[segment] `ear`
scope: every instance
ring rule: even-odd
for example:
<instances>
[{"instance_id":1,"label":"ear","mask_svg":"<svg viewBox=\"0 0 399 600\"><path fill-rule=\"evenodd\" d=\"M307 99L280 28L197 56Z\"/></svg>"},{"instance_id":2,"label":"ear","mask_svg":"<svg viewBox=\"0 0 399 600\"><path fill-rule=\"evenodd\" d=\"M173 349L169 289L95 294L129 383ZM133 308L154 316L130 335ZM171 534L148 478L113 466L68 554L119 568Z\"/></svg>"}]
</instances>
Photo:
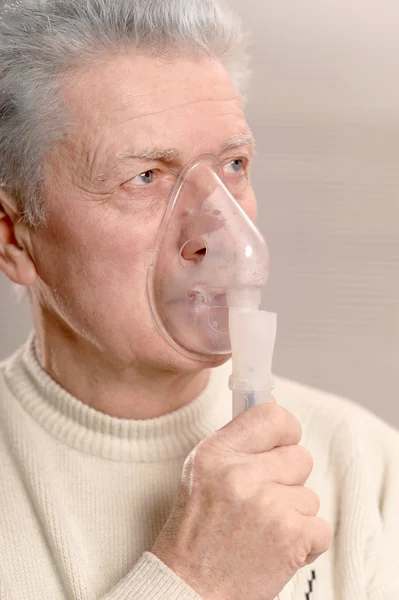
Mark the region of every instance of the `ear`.
<instances>
[{"instance_id":1,"label":"ear","mask_svg":"<svg viewBox=\"0 0 399 600\"><path fill-rule=\"evenodd\" d=\"M14 202L6 193L4 189L0 189L0 270L12 281L23 286L29 286L33 284L37 277L36 269L33 261L25 245L22 241L23 235L18 235L19 243L16 237L16 226L19 221L19 215ZM21 231L21 224L19 223L19 231ZM22 227L27 229L27 225Z\"/></svg>"}]
</instances>

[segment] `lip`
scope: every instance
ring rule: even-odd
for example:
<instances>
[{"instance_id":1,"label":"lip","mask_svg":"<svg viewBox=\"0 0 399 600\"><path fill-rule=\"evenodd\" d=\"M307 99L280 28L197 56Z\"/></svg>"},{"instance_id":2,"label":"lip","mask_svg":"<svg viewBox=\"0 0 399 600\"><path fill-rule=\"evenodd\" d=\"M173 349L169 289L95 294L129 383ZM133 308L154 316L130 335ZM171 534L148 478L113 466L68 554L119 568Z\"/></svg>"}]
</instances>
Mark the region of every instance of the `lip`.
<instances>
[{"instance_id":1,"label":"lip","mask_svg":"<svg viewBox=\"0 0 399 600\"><path fill-rule=\"evenodd\" d=\"M219 291L214 293L199 289L191 289L186 292L165 299L164 304L169 305L187 305L195 304L198 308L201 304L205 307L228 307L227 300L227 293L224 291Z\"/></svg>"},{"instance_id":2,"label":"lip","mask_svg":"<svg viewBox=\"0 0 399 600\"><path fill-rule=\"evenodd\" d=\"M199 290L189 290L188 293L189 303L202 304L209 306L222 307L227 307L227 303L226 292L219 293L215 294L203 292Z\"/></svg>"}]
</instances>

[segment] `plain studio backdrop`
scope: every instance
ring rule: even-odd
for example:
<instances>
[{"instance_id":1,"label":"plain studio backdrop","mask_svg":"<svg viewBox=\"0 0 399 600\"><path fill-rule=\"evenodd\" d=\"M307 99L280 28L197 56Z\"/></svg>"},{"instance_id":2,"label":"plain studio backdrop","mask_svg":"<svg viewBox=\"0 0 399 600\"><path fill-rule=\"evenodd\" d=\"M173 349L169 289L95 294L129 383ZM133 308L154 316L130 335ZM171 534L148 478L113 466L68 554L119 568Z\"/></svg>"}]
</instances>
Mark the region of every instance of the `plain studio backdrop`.
<instances>
[{"instance_id":1,"label":"plain studio backdrop","mask_svg":"<svg viewBox=\"0 0 399 600\"><path fill-rule=\"evenodd\" d=\"M229 0L251 31L254 75L247 106L247 115L257 140L257 156L253 170L253 180L259 203L259 224L268 241L271 253L271 275L264 306L278 313L279 322L274 368L276 374L351 398L369 408L393 424L399 426L399 200L399 5L397 0ZM31 326L27 301L18 304L10 284L0 277L0 358L5 358L23 342Z\"/></svg>"}]
</instances>

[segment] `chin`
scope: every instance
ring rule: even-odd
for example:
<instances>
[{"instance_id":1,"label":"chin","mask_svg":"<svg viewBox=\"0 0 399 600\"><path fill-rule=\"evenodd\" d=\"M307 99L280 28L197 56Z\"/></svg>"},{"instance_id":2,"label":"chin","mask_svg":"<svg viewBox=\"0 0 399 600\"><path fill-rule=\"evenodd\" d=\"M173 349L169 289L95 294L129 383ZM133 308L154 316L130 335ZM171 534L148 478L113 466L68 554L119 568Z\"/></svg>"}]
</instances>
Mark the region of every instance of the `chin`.
<instances>
[{"instance_id":1,"label":"chin","mask_svg":"<svg viewBox=\"0 0 399 600\"><path fill-rule=\"evenodd\" d=\"M192 353L192 356L190 357L180 352L180 358L179 362L182 366L184 370L188 368L188 370L193 370L197 371L205 369L214 368L218 367L226 363L231 357L231 353L229 354L208 355ZM183 363L185 363L185 367L183 367Z\"/></svg>"},{"instance_id":2,"label":"chin","mask_svg":"<svg viewBox=\"0 0 399 600\"><path fill-rule=\"evenodd\" d=\"M205 369L214 368L220 366L228 361L231 357L231 353L227 354L204 354L186 351L182 348L181 350L162 338L161 345L157 343L157 348L154 348L151 358L155 358L155 361L159 367L168 371L173 371L183 373L198 372Z\"/></svg>"}]
</instances>

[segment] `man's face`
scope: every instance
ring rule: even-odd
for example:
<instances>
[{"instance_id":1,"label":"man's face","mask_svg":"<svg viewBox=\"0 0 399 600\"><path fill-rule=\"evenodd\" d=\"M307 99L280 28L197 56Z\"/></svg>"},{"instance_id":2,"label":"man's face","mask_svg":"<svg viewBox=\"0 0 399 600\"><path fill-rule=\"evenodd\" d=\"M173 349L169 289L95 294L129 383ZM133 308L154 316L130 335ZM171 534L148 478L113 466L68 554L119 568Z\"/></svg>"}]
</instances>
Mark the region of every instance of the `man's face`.
<instances>
[{"instance_id":1,"label":"man's face","mask_svg":"<svg viewBox=\"0 0 399 600\"><path fill-rule=\"evenodd\" d=\"M244 138L250 134L239 99L224 68L217 61L176 59L168 62L128 55L104 62L81 73L64 91L73 119L73 126L46 158L47 221L45 226L31 233L31 247L39 278L32 291L35 298L41 305L45 319L65 334L91 343L113 362L123 368L137 361L165 368L187 368L189 363L164 341L153 322L147 298L146 285L148 258L172 189L180 171L189 160L201 154L216 154L225 165L226 177L243 178L247 177L253 144ZM254 219L255 201L249 182L242 200L243 208ZM221 151L226 144L243 137L242 146ZM152 153L144 159L136 156Z\"/></svg>"}]
</instances>

